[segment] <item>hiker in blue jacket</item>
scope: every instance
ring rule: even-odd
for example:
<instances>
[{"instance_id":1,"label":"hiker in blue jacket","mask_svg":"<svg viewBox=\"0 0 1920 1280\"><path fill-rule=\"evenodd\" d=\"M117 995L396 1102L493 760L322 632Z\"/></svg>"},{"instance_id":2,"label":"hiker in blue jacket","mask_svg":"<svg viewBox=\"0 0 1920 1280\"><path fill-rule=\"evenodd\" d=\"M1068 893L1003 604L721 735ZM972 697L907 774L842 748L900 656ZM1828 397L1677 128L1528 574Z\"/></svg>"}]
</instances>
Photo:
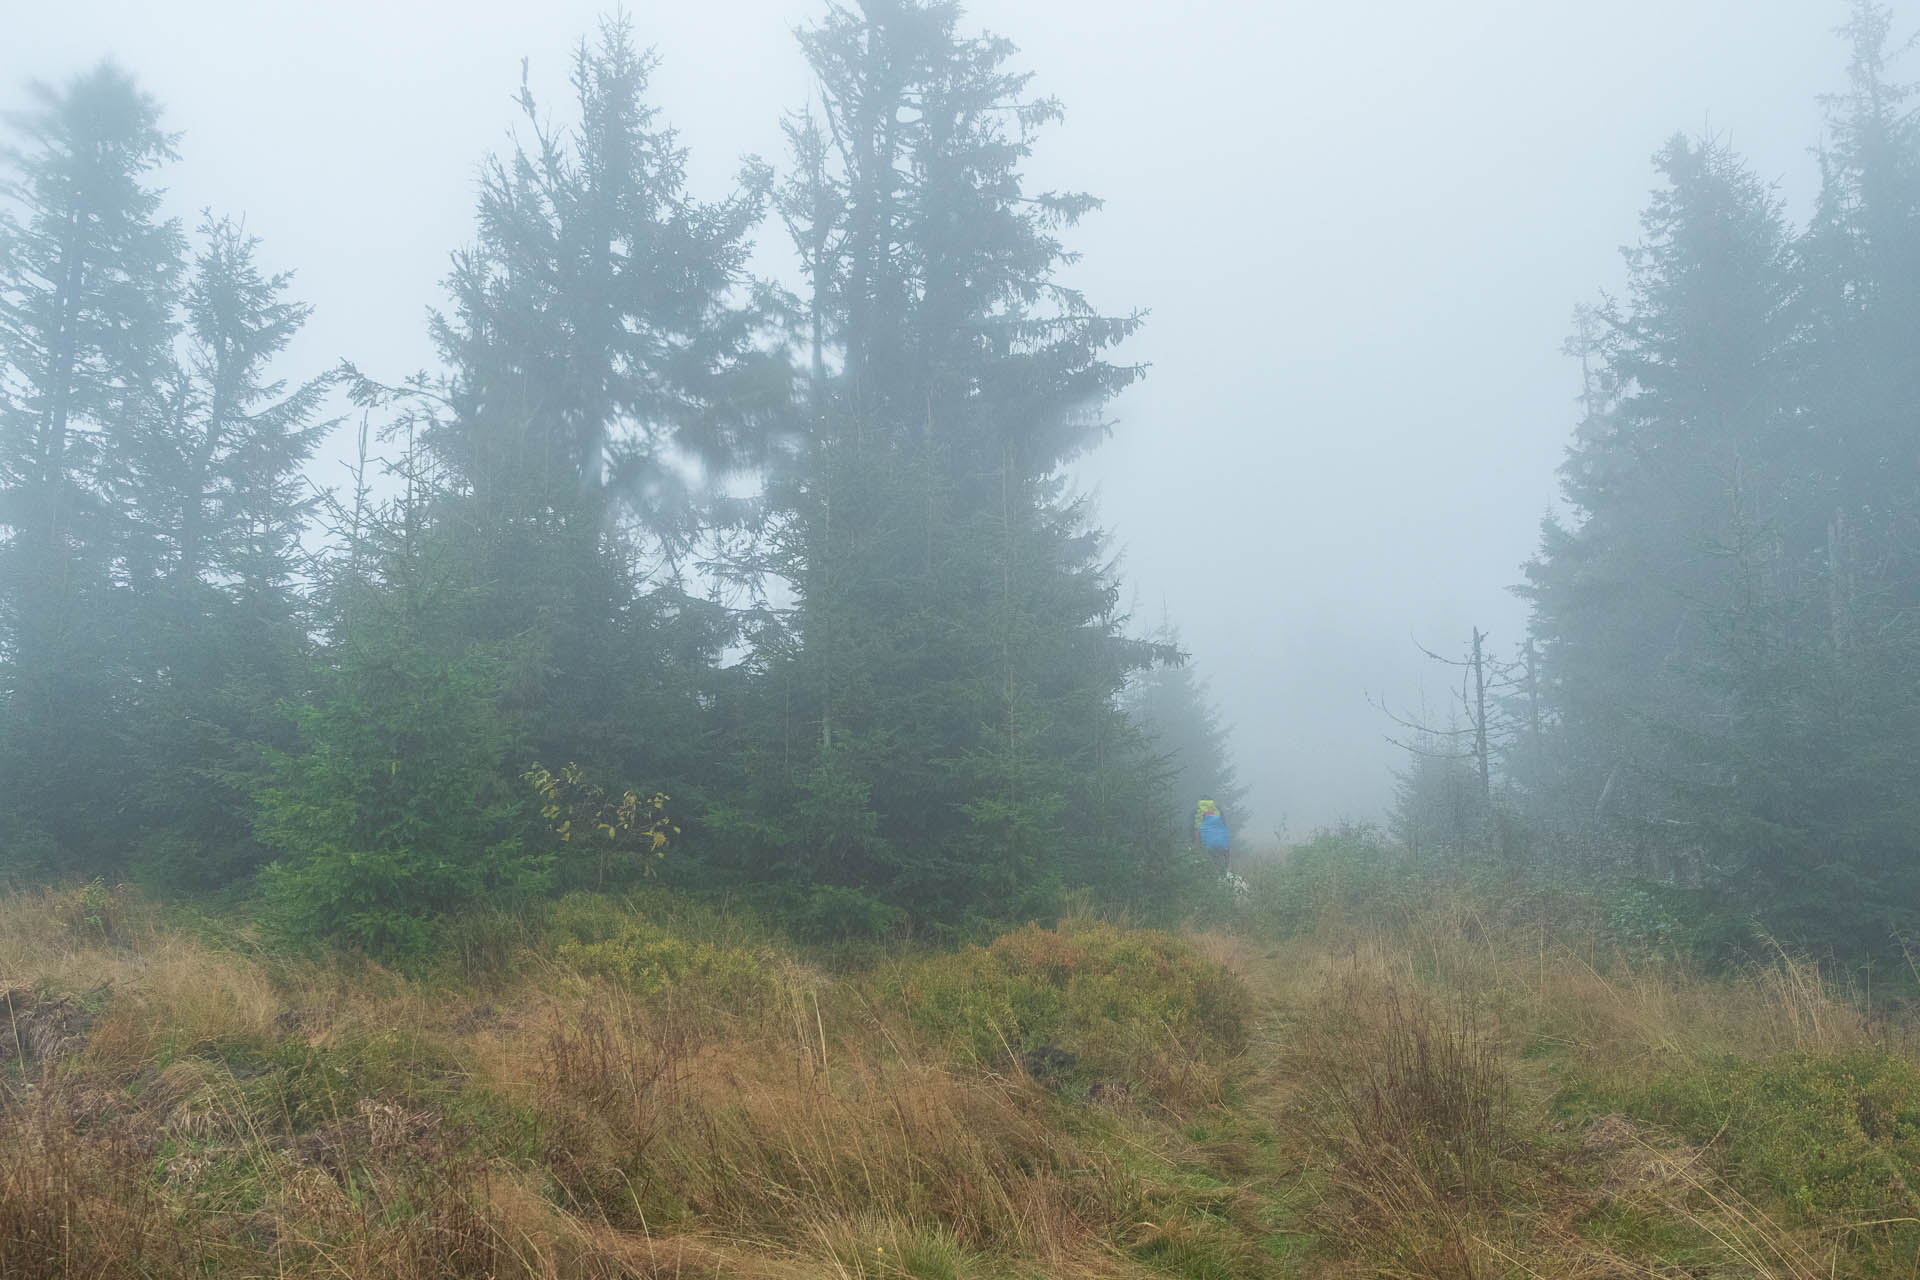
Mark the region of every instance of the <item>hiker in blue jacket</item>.
<instances>
[{"instance_id":1,"label":"hiker in blue jacket","mask_svg":"<svg viewBox=\"0 0 1920 1280\"><path fill-rule=\"evenodd\" d=\"M1212 855L1220 871L1224 874L1229 870L1230 848L1230 833L1217 808L1209 802L1203 802L1198 824L1199 843Z\"/></svg>"}]
</instances>

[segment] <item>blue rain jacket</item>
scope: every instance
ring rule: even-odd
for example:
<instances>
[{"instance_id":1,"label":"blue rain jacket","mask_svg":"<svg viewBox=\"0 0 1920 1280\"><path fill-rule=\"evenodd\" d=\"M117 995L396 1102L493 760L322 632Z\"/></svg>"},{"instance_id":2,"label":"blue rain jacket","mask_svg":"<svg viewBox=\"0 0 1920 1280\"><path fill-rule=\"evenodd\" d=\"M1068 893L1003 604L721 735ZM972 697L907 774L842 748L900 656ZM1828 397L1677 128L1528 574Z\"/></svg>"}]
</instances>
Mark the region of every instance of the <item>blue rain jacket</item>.
<instances>
[{"instance_id":1,"label":"blue rain jacket","mask_svg":"<svg viewBox=\"0 0 1920 1280\"><path fill-rule=\"evenodd\" d=\"M1227 849L1229 845L1229 831L1219 813L1208 813L1202 819L1200 825L1200 837L1202 845L1209 849Z\"/></svg>"}]
</instances>

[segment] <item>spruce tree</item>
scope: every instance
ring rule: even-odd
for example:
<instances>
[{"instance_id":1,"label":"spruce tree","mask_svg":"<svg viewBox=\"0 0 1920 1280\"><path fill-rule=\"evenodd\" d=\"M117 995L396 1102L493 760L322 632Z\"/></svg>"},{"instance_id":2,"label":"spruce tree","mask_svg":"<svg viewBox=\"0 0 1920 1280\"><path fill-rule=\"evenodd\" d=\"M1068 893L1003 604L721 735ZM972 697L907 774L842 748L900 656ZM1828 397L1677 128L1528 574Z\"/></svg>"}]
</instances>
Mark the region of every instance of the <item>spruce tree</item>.
<instances>
[{"instance_id":1,"label":"spruce tree","mask_svg":"<svg viewBox=\"0 0 1920 1280\"><path fill-rule=\"evenodd\" d=\"M0 550L0 791L18 829L38 829L41 850L57 843L64 871L116 857L127 834L127 711L140 673L125 652L117 570L129 547L123 446L161 410L159 393L169 357L183 244L177 225L162 217L153 175L174 153L154 103L119 69L104 65L58 90L35 85L33 109L11 121L21 146L5 155L5 193L14 209L0 224L0 524L6 539Z\"/></svg>"},{"instance_id":2,"label":"spruce tree","mask_svg":"<svg viewBox=\"0 0 1920 1280\"><path fill-rule=\"evenodd\" d=\"M1388 830L1411 857L1425 862L1443 858L1461 865L1488 852L1495 823L1472 752L1462 749L1463 732L1457 723L1435 732L1419 734L1405 744L1407 762L1396 772L1394 801L1388 817Z\"/></svg>"},{"instance_id":3,"label":"spruce tree","mask_svg":"<svg viewBox=\"0 0 1920 1280\"><path fill-rule=\"evenodd\" d=\"M1793 339L1786 230L1777 200L1721 142L1674 139L1656 162L1666 182L1644 215L1642 243L1629 253L1630 295L1594 313L1598 332L1585 417L1562 470L1563 491L1577 517L1571 525L1549 520L1523 592L1531 601L1543 689L1555 720L1553 769L1537 777L1540 817L1590 831L1625 820L1640 829L1685 819L1676 806L1682 793L1725 785L1729 771L1722 739L1732 691L1713 687L1702 667L1721 653L1723 615L1743 589L1742 549L1750 552L1777 515Z\"/></svg>"},{"instance_id":4,"label":"spruce tree","mask_svg":"<svg viewBox=\"0 0 1920 1280\"><path fill-rule=\"evenodd\" d=\"M160 860L148 869L174 883L221 883L245 873L255 859L246 795L261 743L285 739L278 702L300 693L307 624L305 604L295 589L300 536L312 505L302 470L329 424L317 418L327 378L290 388L271 369L310 314L308 307L285 298L292 277L260 271L257 241L230 220L205 218L183 296L184 339L165 386L163 411L144 420L123 446L128 482L128 633L145 675L129 719L145 762L140 801L141 846Z\"/></svg>"},{"instance_id":5,"label":"spruce tree","mask_svg":"<svg viewBox=\"0 0 1920 1280\"><path fill-rule=\"evenodd\" d=\"M1822 184L1813 219L1797 248L1810 347L1805 389L1813 411L1808 440L1810 468L1827 482L1817 505L1853 507L1854 534L1888 547L1913 546L1912 530L1920 525L1914 499L1920 452L1912 427L1913 406L1920 401L1920 370L1911 356L1920 337L1920 122L1909 107L1912 88L1892 78L1890 66L1891 14L1879 5L1860 0L1842 33L1850 45L1849 92L1829 101L1828 142L1821 152ZM1823 527L1834 512L1813 510L1809 513Z\"/></svg>"},{"instance_id":6,"label":"spruce tree","mask_svg":"<svg viewBox=\"0 0 1920 1280\"><path fill-rule=\"evenodd\" d=\"M636 47L629 23L616 18L577 51L572 80L578 115L566 131L551 131L523 85L524 140L482 169L477 240L454 258L450 310L432 320L446 372L391 389L357 377L351 392L387 441L407 441L391 477L403 491L390 505L373 501L364 483L331 513L338 541L326 577L329 640L314 702L300 714L300 740L258 792L265 838L279 856L266 877L274 901L300 926L400 952L423 946L446 913L579 879L590 870L541 824L524 774L532 765L585 767L592 785L660 787L676 793L698 755L716 655L733 634L727 613L686 589L679 569L715 525L707 483L753 461L792 395L792 373L782 351L761 347L745 236L763 208L764 177L752 168L739 195L705 205L685 192L686 156L645 98L654 59Z\"/></svg>"},{"instance_id":7,"label":"spruce tree","mask_svg":"<svg viewBox=\"0 0 1920 1280\"><path fill-rule=\"evenodd\" d=\"M1177 660L1157 664L1138 673L1125 695L1129 713L1144 732L1165 776L1165 819L1176 841L1189 839L1196 804L1203 798L1213 798L1231 831L1242 834L1246 817L1244 804L1247 788L1240 783L1231 750L1231 730L1212 699L1208 684L1181 648L1178 628L1168 621L1154 634L1154 642L1180 654Z\"/></svg>"},{"instance_id":8,"label":"spruce tree","mask_svg":"<svg viewBox=\"0 0 1920 1280\"><path fill-rule=\"evenodd\" d=\"M1894 78L1892 15L1878 4L1858 0L1842 34L1849 44L1849 91L1830 102L1821 193L1810 225L1798 244L1798 273L1805 340L1798 387L1804 427L1782 563L1770 580L1781 600L1771 627L1775 673L1768 695L1789 704L1790 730L1752 739L1746 760L1756 822L1746 836L1773 907L1768 920L1782 932L1884 950L1915 927L1920 871L1912 856L1920 834L1920 773L1920 506L1920 368L1912 357L1920 338L1920 128L1911 109L1913 88Z\"/></svg>"},{"instance_id":9,"label":"spruce tree","mask_svg":"<svg viewBox=\"0 0 1920 1280\"><path fill-rule=\"evenodd\" d=\"M261 870L263 889L285 923L309 935L351 943L383 956L422 958L437 937L446 917L484 905L513 906L549 886L550 860L525 844L526 786L518 779L509 686L527 662L524 643L477 641L469 633L474 594L452 537L435 523L442 482L403 405L389 438L402 452L385 466L393 497L376 501L360 478L328 568L330 601L337 607L325 664L315 672L311 697L296 709L297 738L286 750L270 749L253 794L257 834L274 859Z\"/></svg>"},{"instance_id":10,"label":"spruce tree","mask_svg":"<svg viewBox=\"0 0 1920 1280\"><path fill-rule=\"evenodd\" d=\"M1920 785L1913 747L1920 718L1920 457L1912 428L1920 387L1911 356L1920 321L1920 134L1889 71L1890 17L1863 0L1849 24L1851 91L1834 102L1820 200L1804 234L1788 235L1774 198L1717 146L1670 146L1661 163L1670 183L1649 208L1628 304L1599 311L1586 417L1563 473L1577 520L1550 526L1527 576L1540 655L1540 732L1530 733L1523 777L1535 817L1587 837L1618 837L1616 866L1709 890L1732 940L1752 917L1776 935L1859 954L1883 950L1913 928Z\"/></svg>"},{"instance_id":11,"label":"spruce tree","mask_svg":"<svg viewBox=\"0 0 1920 1280\"><path fill-rule=\"evenodd\" d=\"M576 117L565 132L544 125L530 90L520 92L525 138L482 170L476 243L455 256L450 311L434 319L433 333L447 367L444 413L425 438L447 481L437 516L473 590L467 635L488 644L525 636L534 646L517 695L531 752L553 760L585 753L599 765L664 782L696 734L697 694L717 651L731 638L729 617L686 587L688 559L722 520L710 498L719 480L756 463L792 397L792 375L784 354L759 342L763 323L746 270L750 230L764 213L766 175L750 163L737 193L710 204L686 191L686 153L647 98L655 57L637 47L629 21L616 17L577 50L572 77Z\"/></svg>"},{"instance_id":12,"label":"spruce tree","mask_svg":"<svg viewBox=\"0 0 1920 1280\"><path fill-rule=\"evenodd\" d=\"M779 814L761 872L811 902L821 928L870 926L900 911L933 921L1026 910L1059 883L1135 882L1144 856L1135 832L1115 833L1112 799L1141 758L1116 694L1148 649L1122 637L1112 576L1084 506L1067 498L1060 468L1104 433L1099 407L1139 373L1107 357L1138 320L1101 314L1057 277L1072 255L1058 236L1098 203L1085 196L1027 193L1021 174L1036 129L1060 116L1056 102L1031 97L1009 41L961 33L957 5L934 2L835 6L801 38L818 83L818 116L791 122L795 172L780 205L809 275L802 330L812 349L809 426L798 465L773 494L782 516L775 560L798 596L786 632L763 643L760 658L779 706L781 754L760 757L766 808Z\"/></svg>"}]
</instances>

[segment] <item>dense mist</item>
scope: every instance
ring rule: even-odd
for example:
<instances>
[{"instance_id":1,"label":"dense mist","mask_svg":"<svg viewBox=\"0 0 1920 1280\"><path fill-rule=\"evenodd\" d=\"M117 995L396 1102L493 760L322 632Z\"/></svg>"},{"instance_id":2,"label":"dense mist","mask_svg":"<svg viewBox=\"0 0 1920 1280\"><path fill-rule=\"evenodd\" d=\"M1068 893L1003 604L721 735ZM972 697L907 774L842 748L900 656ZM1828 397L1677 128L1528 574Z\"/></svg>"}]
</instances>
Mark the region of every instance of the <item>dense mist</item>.
<instances>
[{"instance_id":1,"label":"dense mist","mask_svg":"<svg viewBox=\"0 0 1920 1280\"><path fill-rule=\"evenodd\" d=\"M1179 5L1141 0L740 0L736 3L14 3L0 24L0 1276L1122 1278L1919 1275L1920 1224L1920 8L1874 0Z\"/></svg>"},{"instance_id":2,"label":"dense mist","mask_svg":"<svg viewBox=\"0 0 1920 1280\"><path fill-rule=\"evenodd\" d=\"M0 871L260 891L300 930L418 955L466 911L654 874L695 893L743 893L806 935L966 931L1054 910L1076 891L1157 913L1246 886L1231 868L1335 826L1474 874L1525 867L1651 894L1731 947L1758 929L1876 954L1902 933L1916 826L1914 341L1920 337L1920 148L1901 13L1870 3L1567 13L1235 14L879 1L691 12L489 9L165 21L132 6L101 27L34 10L0 61L11 98L0 264Z\"/></svg>"},{"instance_id":3,"label":"dense mist","mask_svg":"<svg viewBox=\"0 0 1920 1280\"><path fill-rule=\"evenodd\" d=\"M1151 313L1125 354L1153 371L1111 405L1113 437L1074 466L1122 554L1126 597L1144 623L1173 618L1230 723L1258 830L1383 814L1400 754L1370 700L1443 717L1454 681L1420 656L1415 643L1454 653L1477 625L1506 653L1520 643L1525 607L1508 594L1555 494L1554 471L1577 419L1578 367L1560 352L1574 306L1622 283L1619 254L1654 178L1648 160L1673 130L1723 135L1801 211L1810 199L1820 94L1843 86L1842 3L1633 4L1567 10L1511 5L1171 9L1149 4L1023 6L971 4L969 22L1011 37L1067 119L1040 140L1030 167L1033 188L1088 189L1107 203L1075 231L1069 278L1100 299ZM434 362L422 316L441 300L448 251L473 237L472 189L480 157L505 139L522 62L545 109L562 102L572 43L596 21L597 6L419 5L275 11L207 2L184 14L137 4L16 8L0 58L0 100L19 107L27 79L58 82L110 55L137 75L185 138L165 184L167 209L189 218L205 205L243 217L273 269L293 269L314 317L288 350L288 371L315 373L343 356L392 381ZM813 92L791 31L814 7L757 1L717 12L667 4L633 8L636 39L660 53L653 99L687 148L691 190L718 196L746 152L785 167L778 121ZM785 235L771 223L754 231L756 271L791 281L797 270ZM352 442L341 432L317 456L312 474L335 485Z\"/></svg>"}]
</instances>

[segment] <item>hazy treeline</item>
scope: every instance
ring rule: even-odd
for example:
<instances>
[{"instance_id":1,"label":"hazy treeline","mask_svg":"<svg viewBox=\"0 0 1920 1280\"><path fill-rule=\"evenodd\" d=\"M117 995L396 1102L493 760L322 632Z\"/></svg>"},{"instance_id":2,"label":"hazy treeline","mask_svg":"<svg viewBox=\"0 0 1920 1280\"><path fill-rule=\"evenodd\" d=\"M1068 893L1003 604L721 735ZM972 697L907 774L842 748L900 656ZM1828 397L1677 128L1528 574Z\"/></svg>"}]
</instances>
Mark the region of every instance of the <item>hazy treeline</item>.
<instances>
[{"instance_id":1,"label":"hazy treeline","mask_svg":"<svg viewBox=\"0 0 1920 1280\"><path fill-rule=\"evenodd\" d=\"M839 933L1030 914L1075 884L1136 902L1172 903L1194 873L1173 785L1230 785L1211 713L1137 686L1176 646L1128 632L1109 555L1061 469L1105 433L1101 406L1142 372L1113 354L1140 317L1106 312L1061 282L1068 232L1097 200L1026 189L1029 139L1061 112L1013 68L1009 42L965 33L950 2L831 9L800 36L815 79L811 108L788 118L782 167L749 163L730 196L706 203L685 190L685 153L647 95L652 59L621 19L581 46L562 111L522 90L518 144L481 169L475 240L457 253L432 328L441 367L392 386L349 366L295 385L276 366L308 313L239 226L211 216L192 233L161 215L159 185L178 141L128 76L110 66L38 95L9 159L0 255L0 860L15 874L134 874L183 888L260 881L293 921L380 947L420 945L442 912L636 874L664 844L663 876L750 897L804 928ZM323 495L303 478L343 391L363 441L355 483ZM748 276L749 238L772 222L789 237L801 265L793 291ZM1147 721L1163 714L1202 726L1184 762L1155 745Z\"/></svg>"},{"instance_id":2,"label":"hazy treeline","mask_svg":"<svg viewBox=\"0 0 1920 1280\"><path fill-rule=\"evenodd\" d=\"M1660 179L1628 256L1628 290L1580 311L1571 351L1584 369L1583 413L1561 472L1568 516L1548 520L1520 591L1532 607L1530 642L1512 662L1464 663L1464 714L1425 740L1402 781L1399 827L1416 844L1537 855L1583 872L1641 880L1652 926L1718 935L1715 945L1754 942L1762 932L1859 954L1892 948L1920 924L1920 129L1909 86L1895 78L1890 14L1860 3L1848 25L1850 91L1830 102L1817 202L1805 226L1790 225L1779 196L1719 137L1672 139L1655 159Z\"/></svg>"}]
</instances>

